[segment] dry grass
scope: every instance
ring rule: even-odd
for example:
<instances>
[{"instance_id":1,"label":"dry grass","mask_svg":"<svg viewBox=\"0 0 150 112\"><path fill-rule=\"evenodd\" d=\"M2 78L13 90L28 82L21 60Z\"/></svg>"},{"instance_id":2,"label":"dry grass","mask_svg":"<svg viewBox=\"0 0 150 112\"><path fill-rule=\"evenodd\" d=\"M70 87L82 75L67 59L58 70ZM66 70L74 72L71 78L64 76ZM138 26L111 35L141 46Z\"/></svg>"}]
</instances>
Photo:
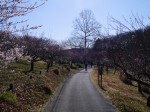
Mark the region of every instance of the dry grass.
<instances>
[{"instance_id":1,"label":"dry grass","mask_svg":"<svg viewBox=\"0 0 150 112\"><path fill-rule=\"evenodd\" d=\"M46 69L46 64L42 62L36 62L35 65L35 71L31 73L27 73L25 74L21 71L29 70L29 64L25 61L21 61L17 63L10 63L9 68L4 72L6 73L0 72L0 96L2 96L9 87L9 84L12 83L14 88L12 92L11 90L10 92L15 95L17 100L17 104L15 105L11 104L8 102L1 99L0 100L0 112L41 112L46 103L53 95L56 89L63 80L71 74L77 71L79 69L70 69L70 71L69 71L65 68L62 67L58 65L54 65L49 71L47 74ZM59 73L59 75L54 73L53 70L54 69L58 69ZM39 73L39 71L42 71L42 74Z\"/></svg>"},{"instance_id":2,"label":"dry grass","mask_svg":"<svg viewBox=\"0 0 150 112\"><path fill-rule=\"evenodd\" d=\"M103 88L105 89L101 89L101 90L108 99L112 101L112 104L116 106L121 112L150 112L150 108L146 106L147 95L145 93L145 97L140 94L135 86L128 85L122 82L119 78L119 74L113 74L113 73L111 70L108 74L105 72L104 71L103 80ZM97 79L97 73L96 68L93 72L92 77L93 81L98 88Z\"/></svg>"}]
</instances>

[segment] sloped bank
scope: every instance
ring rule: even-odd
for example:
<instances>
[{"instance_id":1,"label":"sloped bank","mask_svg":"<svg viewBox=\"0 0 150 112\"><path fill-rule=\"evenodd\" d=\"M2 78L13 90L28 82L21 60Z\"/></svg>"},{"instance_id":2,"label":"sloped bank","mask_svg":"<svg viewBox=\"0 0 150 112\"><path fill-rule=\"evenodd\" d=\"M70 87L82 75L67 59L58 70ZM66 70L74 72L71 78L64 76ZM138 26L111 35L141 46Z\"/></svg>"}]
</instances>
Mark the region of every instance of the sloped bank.
<instances>
[{"instance_id":1,"label":"sloped bank","mask_svg":"<svg viewBox=\"0 0 150 112\"><path fill-rule=\"evenodd\" d=\"M120 112L150 112L150 108L146 105L147 98L145 97L149 96L146 94L142 95L138 92L137 87L135 82L133 82L133 85L128 85L121 81L119 72L115 74L113 72L115 71L111 70L107 73L108 72L104 71L103 76L103 89L100 89L99 85L98 87L98 81L97 70L95 69L92 74L91 77L93 82L96 86L104 95L104 96L112 102L112 104L116 106Z\"/></svg>"},{"instance_id":2,"label":"sloped bank","mask_svg":"<svg viewBox=\"0 0 150 112\"><path fill-rule=\"evenodd\" d=\"M15 72L2 74L1 72L0 77L0 112L7 112L11 111L16 112L41 112L47 103L49 99L50 99L54 96L56 88L58 87L61 82L75 72L80 68L76 67L76 69L74 69L69 68L69 66L65 67L57 65L48 72L48 73L43 70L42 71L41 73L37 71L30 73L25 74L21 72ZM8 91L9 87L8 86L11 82L13 85L13 89L9 90ZM11 97L13 96L14 98Z\"/></svg>"}]
</instances>

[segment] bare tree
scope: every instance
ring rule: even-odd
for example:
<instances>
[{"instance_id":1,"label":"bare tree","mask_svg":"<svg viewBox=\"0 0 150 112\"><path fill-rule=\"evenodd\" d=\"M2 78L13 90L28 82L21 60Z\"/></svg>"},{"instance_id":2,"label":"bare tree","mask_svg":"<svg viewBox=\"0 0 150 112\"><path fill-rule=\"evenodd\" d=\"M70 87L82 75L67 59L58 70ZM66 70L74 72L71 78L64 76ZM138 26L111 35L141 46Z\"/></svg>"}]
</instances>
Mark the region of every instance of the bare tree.
<instances>
[{"instance_id":1,"label":"bare tree","mask_svg":"<svg viewBox=\"0 0 150 112\"><path fill-rule=\"evenodd\" d=\"M81 44L79 45L83 45L85 50L84 49L85 60L85 64L87 60L87 48L89 48L90 47L92 42L97 39L95 39L98 35L99 37L101 25L98 23L94 17L94 15L92 11L90 10L83 10L80 14L79 18L76 18L74 22L74 25L73 38L76 38L76 42L77 41Z\"/></svg>"},{"instance_id":2,"label":"bare tree","mask_svg":"<svg viewBox=\"0 0 150 112\"><path fill-rule=\"evenodd\" d=\"M31 66L29 71L34 71L34 62L36 62L42 60L41 58L43 55L42 53L44 49L47 44L47 42L42 37L40 38L36 38L38 37L28 35L24 35L23 38L23 46L22 44L23 48L24 56L29 56L30 58Z\"/></svg>"},{"instance_id":3,"label":"bare tree","mask_svg":"<svg viewBox=\"0 0 150 112\"><path fill-rule=\"evenodd\" d=\"M77 40L79 39L75 37L72 37L67 40L62 43L64 44L66 48L84 48L84 46L83 42Z\"/></svg>"},{"instance_id":4,"label":"bare tree","mask_svg":"<svg viewBox=\"0 0 150 112\"><path fill-rule=\"evenodd\" d=\"M85 44L83 44L85 49L86 48L89 46L89 45L97 35L99 33L101 26L95 19L94 16L93 12L90 10L83 10L80 14L79 18L76 18L74 22L74 28L73 37L79 39L76 41L83 41L81 42Z\"/></svg>"},{"instance_id":5,"label":"bare tree","mask_svg":"<svg viewBox=\"0 0 150 112\"><path fill-rule=\"evenodd\" d=\"M150 48L149 44L150 40L150 36L149 34L150 30L149 26L145 25L142 17L137 16L133 15L129 20L125 19L124 19L126 24L123 23L113 18L112 17L112 22L116 24L115 25L111 27L117 31L117 35L110 39L108 51L108 55L112 60L115 66L121 69L124 73L126 75L127 79L136 81L138 85L138 90L141 94L143 92L142 90L142 86L140 85L146 85L144 86L150 87L150 73L149 69L150 65L149 58L150 60ZM148 98L147 102L149 102L150 102L150 99ZM150 104L149 103L146 105L150 106Z\"/></svg>"},{"instance_id":6,"label":"bare tree","mask_svg":"<svg viewBox=\"0 0 150 112\"><path fill-rule=\"evenodd\" d=\"M42 53L42 57L41 57L43 61L45 61L47 64L47 73L49 69L49 68L53 66L54 61L55 61L61 57L60 54L61 56L61 50L62 50L60 46L58 45L56 41L50 39L46 40L47 44L46 46L45 44L45 47L41 53Z\"/></svg>"}]
</instances>

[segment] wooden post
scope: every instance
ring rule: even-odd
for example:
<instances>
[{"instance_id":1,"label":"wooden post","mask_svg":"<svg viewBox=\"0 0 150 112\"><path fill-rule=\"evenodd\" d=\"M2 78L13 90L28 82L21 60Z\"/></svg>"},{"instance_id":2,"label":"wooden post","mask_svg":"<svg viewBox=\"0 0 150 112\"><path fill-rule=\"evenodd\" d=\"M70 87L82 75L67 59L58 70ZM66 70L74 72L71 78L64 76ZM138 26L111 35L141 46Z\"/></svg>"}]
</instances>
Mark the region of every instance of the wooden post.
<instances>
[{"instance_id":1,"label":"wooden post","mask_svg":"<svg viewBox=\"0 0 150 112\"><path fill-rule=\"evenodd\" d=\"M101 89L102 87L102 73L101 75Z\"/></svg>"},{"instance_id":2,"label":"wooden post","mask_svg":"<svg viewBox=\"0 0 150 112\"><path fill-rule=\"evenodd\" d=\"M99 80L99 76L100 76L98 71L98 85L100 86Z\"/></svg>"},{"instance_id":3,"label":"wooden post","mask_svg":"<svg viewBox=\"0 0 150 112\"><path fill-rule=\"evenodd\" d=\"M103 74L103 65L102 64L98 66L98 83L99 85L102 88L102 74ZM100 77L101 77L101 78ZM100 79L99 78L100 78ZM99 80L100 80L100 81Z\"/></svg>"}]
</instances>

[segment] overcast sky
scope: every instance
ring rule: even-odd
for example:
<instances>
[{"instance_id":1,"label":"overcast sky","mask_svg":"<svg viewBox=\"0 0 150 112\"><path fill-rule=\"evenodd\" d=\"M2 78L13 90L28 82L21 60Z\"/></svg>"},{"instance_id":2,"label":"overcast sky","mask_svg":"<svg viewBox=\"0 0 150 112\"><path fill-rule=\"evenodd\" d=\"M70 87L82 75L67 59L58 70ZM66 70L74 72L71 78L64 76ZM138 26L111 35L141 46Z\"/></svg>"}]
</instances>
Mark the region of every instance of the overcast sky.
<instances>
[{"instance_id":1,"label":"overcast sky","mask_svg":"<svg viewBox=\"0 0 150 112\"><path fill-rule=\"evenodd\" d=\"M35 10L27 16L23 18L30 20L26 23L30 25L30 26L35 25L43 25L43 27L39 29L34 31L29 31L36 35L40 35L40 33L44 32L46 37L49 37L54 39L58 41L65 40L70 37L71 33L73 30L73 22L75 18L79 17L79 13L83 10L88 9L92 10L94 14L97 21L104 26L107 27L108 17L112 16L117 19L121 21L123 20L123 17L129 18L132 14L132 13L137 14L146 18L150 15L150 0L48 0L45 5ZM145 18L145 20L148 25L148 22Z\"/></svg>"}]
</instances>

